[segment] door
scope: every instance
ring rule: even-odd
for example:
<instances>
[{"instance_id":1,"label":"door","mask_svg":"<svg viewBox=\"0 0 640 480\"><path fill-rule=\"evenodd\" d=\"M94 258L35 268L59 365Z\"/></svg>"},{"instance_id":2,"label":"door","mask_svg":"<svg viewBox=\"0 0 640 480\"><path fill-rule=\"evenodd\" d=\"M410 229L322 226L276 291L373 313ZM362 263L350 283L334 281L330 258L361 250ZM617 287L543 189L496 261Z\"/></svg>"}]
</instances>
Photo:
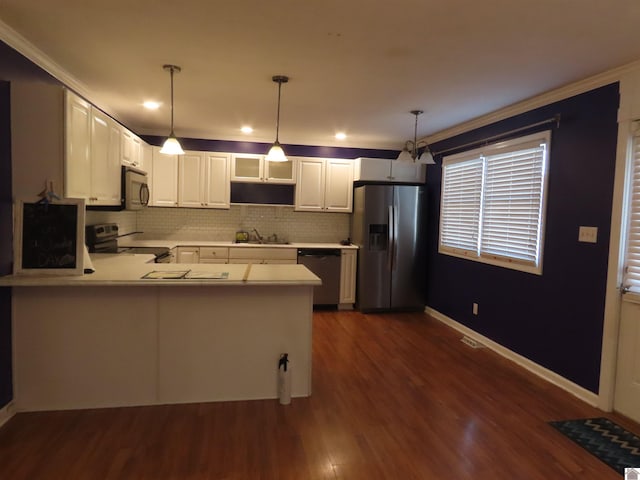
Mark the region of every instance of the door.
<instances>
[{"instance_id":1,"label":"door","mask_svg":"<svg viewBox=\"0 0 640 480\"><path fill-rule=\"evenodd\" d=\"M394 186L393 199L393 230L391 284L391 308L424 309L425 271L424 239L422 225L424 194L424 188L416 186Z\"/></svg>"},{"instance_id":2,"label":"door","mask_svg":"<svg viewBox=\"0 0 640 480\"><path fill-rule=\"evenodd\" d=\"M640 294L626 293L621 306L621 318L618 347L618 358L614 406L615 410L640 423Z\"/></svg>"},{"instance_id":3,"label":"door","mask_svg":"<svg viewBox=\"0 0 640 480\"><path fill-rule=\"evenodd\" d=\"M389 220L392 212L393 186L377 185L367 185L354 188L354 209L352 235L354 244L359 246L358 259L357 304L361 311L391 308L391 277L390 273L391 259L391 252L390 248L392 240Z\"/></svg>"},{"instance_id":4,"label":"door","mask_svg":"<svg viewBox=\"0 0 640 480\"><path fill-rule=\"evenodd\" d=\"M625 292L622 296L620 308L620 318L617 365L614 398L614 409L640 423L640 259L637 253L640 249L640 122L634 126L636 131L633 137L631 163L627 178L628 187L627 230L625 250L625 260L623 284Z\"/></svg>"}]
</instances>

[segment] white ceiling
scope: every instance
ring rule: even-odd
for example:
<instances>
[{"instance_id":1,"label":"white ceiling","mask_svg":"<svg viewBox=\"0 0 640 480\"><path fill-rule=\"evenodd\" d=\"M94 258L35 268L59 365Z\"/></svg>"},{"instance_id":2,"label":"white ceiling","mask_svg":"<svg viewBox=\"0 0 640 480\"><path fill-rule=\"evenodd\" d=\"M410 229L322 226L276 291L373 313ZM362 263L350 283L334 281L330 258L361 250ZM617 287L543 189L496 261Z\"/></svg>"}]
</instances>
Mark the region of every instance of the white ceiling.
<instances>
[{"instance_id":1,"label":"white ceiling","mask_svg":"<svg viewBox=\"0 0 640 480\"><path fill-rule=\"evenodd\" d=\"M170 62L183 68L175 77L175 130L178 137L272 142L275 136L277 85L270 80L273 74L287 75L292 79L282 87L280 142L295 144L399 149L413 134L412 109L423 109L417 134L420 138L539 94L640 59L640 2L636 0L393 0L181 0L0 0L0 21L58 65L75 81L87 98L139 134L167 135L169 127L169 75L161 66ZM140 104L147 99L163 101L163 107L155 112L145 111ZM239 132L242 123L256 128L252 137ZM349 134L344 142L332 138L339 129Z\"/></svg>"}]
</instances>

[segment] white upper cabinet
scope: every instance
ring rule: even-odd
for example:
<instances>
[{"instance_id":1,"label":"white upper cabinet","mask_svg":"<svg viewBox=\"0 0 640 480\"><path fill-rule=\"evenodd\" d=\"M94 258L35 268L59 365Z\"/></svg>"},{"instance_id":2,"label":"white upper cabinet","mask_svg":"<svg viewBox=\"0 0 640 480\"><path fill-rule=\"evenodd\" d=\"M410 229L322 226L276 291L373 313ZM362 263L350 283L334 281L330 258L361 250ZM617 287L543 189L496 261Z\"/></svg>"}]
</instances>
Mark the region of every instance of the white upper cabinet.
<instances>
[{"instance_id":1,"label":"white upper cabinet","mask_svg":"<svg viewBox=\"0 0 640 480\"><path fill-rule=\"evenodd\" d=\"M325 195L324 202L326 211L337 212L352 212L353 183L353 160L327 159L325 165Z\"/></svg>"},{"instance_id":2,"label":"white upper cabinet","mask_svg":"<svg viewBox=\"0 0 640 480\"><path fill-rule=\"evenodd\" d=\"M141 163L139 169L146 171L148 175L152 175L152 146L146 143L147 142L142 142L141 149L141 159L140 157Z\"/></svg>"},{"instance_id":3,"label":"white upper cabinet","mask_svg":"<svg viewBox=\"0 0 640 480\"><path fill-rule=\"evenodd\" d=\"M351 212L352 208L353 178L353 164L352 160L307 158L297 158L297 182L295 196L295 210L300 211L345 212Z\"/></svg>"},{"instance_id":4,"label":"white upper cabinet","mask_svg":"<svg viewBox=\"0 0 640 480\"><path fill-rule=\"evenodd\" d=\"M131 166L142 170L143 163L142 140L126 128L122 127L122 138L121 161L122 165Z\"/></svg>"},{"instance_id":5,"label":"white upper cabinet","mask_svg":"<svg viewBox=\"0 0 640 480\"><path fill-rule=\"evenodd\" d=\"M296 163L295 159L290 159L286 162L276 162L270 161L265 158L264 161L264 177L266 182L284 184L296 184Z\"/></svg>"},{"instance_id":6,"label":"white upper cabinet","mask_svg":"<svg viewBox=\"0 0 640 480\"><path fill-rule=\"evenodd\" d=\"M229 155L223 154L200 152L187 152L180 156L178 162L179 167L178 206L194 208L230 208L229 165Z\"/></svg>"},{"instance_id":7,"label":"white upper cabinet","mask_svg":"<svg viewBox=\"0 0 640 480\"><path fill-rule=\"evenodd\" d=\"M119 125L108 116L68 90L66 96L66 112L65 125L66 129L65 172L65 198L85 198L87 206L116 206L121 204Z\"/></svg>"},{"instance_id":8,"label":"white upper cabinet","mask_svg":"<svg viewBox=\"0 0 640 480\"><path fill-rule=\"evenodd\" d=\"M358 181L378 181L389 182L412 183L424 183L426 178L426 165L420 164L398 162L394 160L374 158L358 158L355 162L355 175L354 180Z\"/></svg>"},{"instance_id":9,"label":"white upper cabinet","mask_svg":"<svg viewBox=\"0 0 640 480\"><path fill-rule=\"evenodd\" d=\"M264 155L240 154L232 154L231 181L244 182L254 182L258 183L264 181Z\"/></svg>"},{"instance_id":10,"label":"white upper cabinet","mask_svg":"<svg viewBox=\"0 0 640 480\"><path fill-rule=\"evenodd\" d=\"M324 211L325 163L323 159L299 158L298 161L298 175L295 193L295 210L304 211Z\"/></svg>"},{"instance_id":11,"label":"white upper cabinet","mask_svg":"<svg viewBox=\"0 0 640 480\"><path fill-rule=\"evenodd\" d=\"M91 141L91 104L67 90L66 97L65 124L66 130L65 173L65 197L72 198L84 198L88 200L91 196L91 157L90 153Z\"/></svg>"},{"instance_id":12,"label":"white upper cabinet","mask_svg":"<svg viewBox=\"0 0 640 480\"><path fill-rule=\"evenodd\" d=\"M202 172L204 163L203 154L200 152L186 152L178 157L178 165L179 169L178 178L178 206L183 207L200 207L203 205L202 196Z\"/></svg>"},{"instance_id":13,"label":"white upper cabinet","mask_svg":"<svg viewBox=\"0 0 640 480\"><path fill-rule=\"evenodd\" d=\"M216 153L204 153L205 164L204 177L204 194L203 198L206 208L219 208L230 209L230 156L226 154Z\"/></svg>"},{"instance_id":14,"label":"white upper cabinet","mask_svg":"<svg viewBox=\"0 0 640 480\"><path fill-rule=\"evenodd\" d=\"M267 183L290 184L294 184L296 179L296 162L292 160L285 162L272 162L267 160L264 155L244 154L233 154L231 161L231 181L240 182Z\"/></svg>"},{"instance_id":15,"label":"white upper cabinet","mask_svg":"<svg viewBox=\"0 0 640 480\"><path fill-rule=\"evenodd\" d=\"M178 155L168 155L160 153L160 147L153 147L152 152L152 158L151 195L150 205L161 207L174 207L178 206Z\"/></svg>"},{"instance_id":16,"label":"white upper cabinet","mask_svg":"<svg viewBox=\"0 0 640 480\"><path fill-rule=\"evenodd\" d=\"M120 149L120 126L107 115L92 107L91 120L91 196L93 205L119 205L121 201L121 170L119 153Z\"/></svg>"}]
</instances>

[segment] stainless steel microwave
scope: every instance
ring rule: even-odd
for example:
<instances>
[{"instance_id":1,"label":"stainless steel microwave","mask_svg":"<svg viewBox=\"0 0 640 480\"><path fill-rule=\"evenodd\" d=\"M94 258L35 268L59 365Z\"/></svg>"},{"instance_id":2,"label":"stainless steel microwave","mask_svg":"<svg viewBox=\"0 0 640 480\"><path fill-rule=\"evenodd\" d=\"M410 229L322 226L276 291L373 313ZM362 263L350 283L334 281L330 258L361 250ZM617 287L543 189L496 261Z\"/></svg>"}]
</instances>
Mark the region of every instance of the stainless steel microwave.
<instances>
[{"instance_id":1,"label":"stainless steel microwave","mask_svg":"<svg viewBox=\"0 0 640 480\"><path fill-rule=\"evenodd\" d=\"M123 192L122 207L125 210L139 210L145 207L149 204L150 196L146 172L129 167L123 166L122 169L122 194Z\"/></svg>"}]
</instances>

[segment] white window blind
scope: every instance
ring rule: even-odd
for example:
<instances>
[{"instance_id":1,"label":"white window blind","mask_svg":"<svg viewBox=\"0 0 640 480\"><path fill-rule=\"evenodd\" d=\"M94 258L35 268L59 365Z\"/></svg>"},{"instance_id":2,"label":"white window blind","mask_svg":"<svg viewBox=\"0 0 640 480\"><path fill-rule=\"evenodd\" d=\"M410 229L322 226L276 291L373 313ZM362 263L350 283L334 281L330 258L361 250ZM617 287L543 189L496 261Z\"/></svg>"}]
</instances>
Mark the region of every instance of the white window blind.
<instances>
[{"instance_id":1,"label":"white window blind","mask_svg":"<svg viewBox=\"0 0 640 480\"><path fill-rule=\"evenodd\" d=\"M465 159L447 165L443 170L443 185L441 205L441 225L440 232L441 244L453 249L476 252L478 244L479 218L481 201L483 168L483 161L481 157Z\"/></svg>"},{"instance_id":2,"label":"white window blind","mask_svg":"<svg viewBox=\"0 0 640 480\"><path fill-rule=\"evenodd\" d=\"M543 132L445 158L443 163L439 252L538 273L541 273L542 237L546 182L546 170L550 132Z\"/></svg>"},{"instance_id":3,"label":"white window blind","mask_svg":"<svg viewBox=\"0 0 640 480\"><path fill-rule=\"evenodd\" d=\"M631 186L627 232L626 254L623 284L635 293L640 293L640 129L637 129L633 138L632 151Z\"/></svg>"},{"instance_id":4,"label":"white window blind","mask_svg":"<svg viewBox=\"0 0 640 480\"><path fill-rule=\"evenodd\" d=\"M481 254L507 258L534 265L538 264L542 208L543 204L544 169L546 144L529 147L518 146L519 150L486 157L486 172L482 221Z\"/></svg>"}]
</instances>

